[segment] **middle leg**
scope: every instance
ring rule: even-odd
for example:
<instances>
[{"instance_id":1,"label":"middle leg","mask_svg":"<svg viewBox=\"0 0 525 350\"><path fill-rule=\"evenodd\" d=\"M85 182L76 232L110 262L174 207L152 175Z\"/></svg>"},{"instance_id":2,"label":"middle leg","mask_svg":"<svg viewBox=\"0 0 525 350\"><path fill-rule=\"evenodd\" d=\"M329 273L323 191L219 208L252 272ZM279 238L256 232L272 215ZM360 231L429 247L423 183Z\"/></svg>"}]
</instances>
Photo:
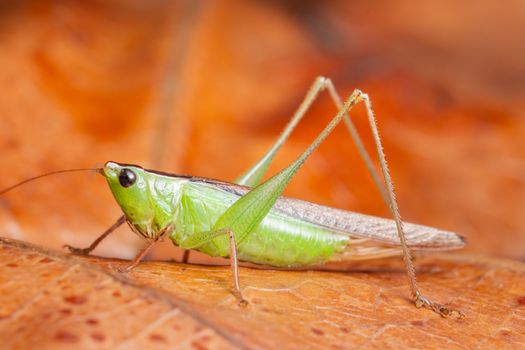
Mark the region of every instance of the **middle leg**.
<instances>
[{"instance_id":1,"label":"middle leg","mask_svg":"<svg viewBox=\"0 0 525 350\"><path fill-rule=\"evenodd\" d=\"M167 234L172 231L173 227L169 225L162 230L154 237L148 240L147 244L140 250L132 261L128 265L123 268L119 268L118 271L122 273L127 273L134 269L143 259L149 252L158 242L162 241Z\"/></svg>"},{"instance_id":2,"label":"middle leg","mask_svg":"<svg viewBox=\"0 0 525 350\"><path fill-rule=\"evenodd\" d=\"M233 281L234 293L239 302L239 305L244 306L249 303L243 298L240 287L238 266L237 249L234 231L229 228L223 228L221 229L197 233L196 233L181 242L180 246L188 251L199 247L220 236L228 235L229 239L230 252L229 257Z\"/></svg>"}]
</instances>

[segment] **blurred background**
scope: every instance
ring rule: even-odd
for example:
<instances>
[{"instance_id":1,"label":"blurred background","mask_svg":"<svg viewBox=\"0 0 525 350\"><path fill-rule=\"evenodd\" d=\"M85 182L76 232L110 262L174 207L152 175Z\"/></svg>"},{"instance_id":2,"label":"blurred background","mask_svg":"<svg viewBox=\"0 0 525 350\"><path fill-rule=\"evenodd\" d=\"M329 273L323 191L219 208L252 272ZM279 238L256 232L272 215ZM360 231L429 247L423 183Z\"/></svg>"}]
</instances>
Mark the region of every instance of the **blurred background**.
<instances>
[{"instance_id":1,"label":"blurred background","mask_svg":"<svg viewBox=\"0 0 525 350\"><path fill-rule=\"evenodd\" d=\"M134 163L164 171L197 175L232 181L268 149L299 104L316 75L329 76L345 98L357 87L370 94L376 112L404 220L456 231L468 238L467 252L524 260L525 256L525 140L525 2L517 0L504 2L436 1L265 1L261 0L201 1L122 0L114 1L3 1L0 5L0 188L47 171L71 168L100 166L107 160ZM121 214L101 176L81 173L51 177L14 190L0 199L0 235L59 249L64 244L86 247ZM285 193L290 196L373 215L388 216L388 212L344 128L340 127L307 162ZM321 97L279 154L270 172L279 170L305 149L336 111L327 96ZM131 258L143 243L126 227L121 228L94 252L99 255ZM374 150L362 106L351 113L370 150ZM152 257L180 259L180 252L166 242Z\"/></svg>"}]
</instances>

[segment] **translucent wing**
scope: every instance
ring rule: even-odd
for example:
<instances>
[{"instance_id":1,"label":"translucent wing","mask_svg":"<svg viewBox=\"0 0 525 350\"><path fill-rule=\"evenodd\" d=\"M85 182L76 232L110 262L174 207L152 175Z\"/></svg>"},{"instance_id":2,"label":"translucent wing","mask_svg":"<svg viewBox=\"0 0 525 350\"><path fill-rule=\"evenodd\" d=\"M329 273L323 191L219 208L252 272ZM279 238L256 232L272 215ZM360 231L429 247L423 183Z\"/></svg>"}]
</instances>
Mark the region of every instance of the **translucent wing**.
<instances>
[{"instance_id":1,"label":"translucent wing","mask_svg":"<svg viewBox=\"0 0 525 350\"><path fill-rule=\"evenodd\" d=\"M274 206L275 209L300 219L339 231L347 233L355 237L369 239L387 244L395 245L399 245L399 239L394 221L387 219L366 215L316 204L309 202L291 198L281 197ZM432 249L454 249L463 247L466 241L460 236L455 233L431 227L409 223L404 223L403 227L406 237L408 245L412 247Z\"/></svg>"}]
</instances>

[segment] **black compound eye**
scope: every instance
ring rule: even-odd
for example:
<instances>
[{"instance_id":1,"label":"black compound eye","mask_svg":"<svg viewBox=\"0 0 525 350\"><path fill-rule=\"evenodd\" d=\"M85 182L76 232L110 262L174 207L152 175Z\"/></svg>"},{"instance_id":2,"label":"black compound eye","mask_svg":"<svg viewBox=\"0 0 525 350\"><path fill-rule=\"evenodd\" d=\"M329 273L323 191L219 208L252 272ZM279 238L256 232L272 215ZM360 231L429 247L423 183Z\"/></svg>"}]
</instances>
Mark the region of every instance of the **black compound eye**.
<instances>
[{"instance_id":1,"label":"black compound eye","mask_svg":"<svg viewBox=\"0 0 525 350\"><path fill-rule=\"evenodd\" d=\"M136 176L134 172L128 169L122 169L119 174L119 181L120 185L126 188L132 186L136 181Z\"/></svg>"}]
</instances>

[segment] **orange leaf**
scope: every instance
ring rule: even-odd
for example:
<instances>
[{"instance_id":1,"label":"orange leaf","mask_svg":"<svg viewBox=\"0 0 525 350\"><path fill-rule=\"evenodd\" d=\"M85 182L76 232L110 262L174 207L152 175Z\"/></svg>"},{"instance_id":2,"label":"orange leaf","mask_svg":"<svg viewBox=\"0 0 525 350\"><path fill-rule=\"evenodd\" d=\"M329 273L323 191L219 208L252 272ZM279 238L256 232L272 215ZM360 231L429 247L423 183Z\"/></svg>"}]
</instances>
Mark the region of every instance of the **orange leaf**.
<instances>
[{"instance_id":1,"label":"orange leaf","mask_svg":"<svg viewBox=\"0 0 525 350\"><path fill-rule=\"evenodd\" d=\"M123 348L180 346L198 348L328 348L403 348L424 346L428 348L504 348L511 344L516 347L525 345L522 320L525 315L525 265L514 262L459 255L444 255L418 260L420 286L431 298L457 306L467 315L463 320L445 319L427 310L415 308L407 298L408 289L403 268L394 261L366 265L344 272L322 271L282 271L241 268L240 275L244 296L249 302L248 306L240 307L230 290L230 271L228 267L193 266L162 262L148 262L141 264L128 275L121 275L113 271L127 262L92 257L88 259L73 257L16 241L1 239L0 244L0 337L5 348L56 348L61 346Z\"/></svg>"}]
</instances>

